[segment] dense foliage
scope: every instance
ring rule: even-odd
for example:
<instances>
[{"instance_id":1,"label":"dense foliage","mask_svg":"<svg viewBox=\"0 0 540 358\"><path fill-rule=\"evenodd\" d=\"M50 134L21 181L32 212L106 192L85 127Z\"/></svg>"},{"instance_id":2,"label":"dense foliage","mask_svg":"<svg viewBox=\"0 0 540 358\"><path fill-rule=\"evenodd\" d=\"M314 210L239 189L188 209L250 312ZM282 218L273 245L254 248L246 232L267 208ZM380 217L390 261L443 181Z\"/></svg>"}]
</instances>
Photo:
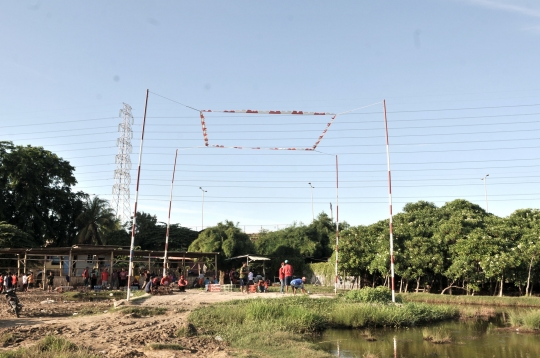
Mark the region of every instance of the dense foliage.
<instances>
[{"instance_id":1,"label":"dense foliage","mask_svg":"<svg viewBox=\"0 0 540 358\"><path fill-rule=\"evenodd\" d=\"M406 291L410 282L416 290L447 292L453 289L463 293L479 292L502 295L505 288L524 294L531 293L533 278L538 277L540 266L537 259L539 253L538 240L540 236L540 209L521 209L504 219L486 212L480 207L464 200L454 200L439 208L432 203L422 202L407 204L403 212L394 216L394 243L397 289ZM388 219L369 226L361 226L349 228L341 233L340 258L340 274L355 276L363 285L388 284L389 266L389 230Z\"/></svg>"}]
</instances>

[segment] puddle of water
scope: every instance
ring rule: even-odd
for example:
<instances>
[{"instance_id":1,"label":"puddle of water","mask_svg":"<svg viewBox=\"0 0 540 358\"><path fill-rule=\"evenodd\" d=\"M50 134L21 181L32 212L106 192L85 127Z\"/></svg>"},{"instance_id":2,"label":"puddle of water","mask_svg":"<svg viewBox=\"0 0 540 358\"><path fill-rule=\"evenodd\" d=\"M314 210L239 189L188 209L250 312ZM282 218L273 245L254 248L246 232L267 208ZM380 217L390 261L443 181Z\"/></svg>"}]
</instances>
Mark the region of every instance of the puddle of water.
<instances>
[{"instance_id":1,"label":"puddle of water","mask_svg":"<svg viewBox=\"0 0 540 358\"><path fill-rule=\"evenodd\" d=\"M501 325L501 319L497 318L490 321L445 322L427 327L402 328L398 329L373 329L369 331L376 341L368 341L365 336L366 330L328 330L319 338L321 347L328 352L340 357L363 357L371 354L375 357L385 358L432 357L441 358L460 357L483 358L535 358L540 357L540 336L535 334L525 334L515 331L503 331L498 329ZM452 343L442 344L436 344L423 340L423 332L424 328L432 332L439 329L450 334L452 338Z\"/></svg>"}]
</instances>

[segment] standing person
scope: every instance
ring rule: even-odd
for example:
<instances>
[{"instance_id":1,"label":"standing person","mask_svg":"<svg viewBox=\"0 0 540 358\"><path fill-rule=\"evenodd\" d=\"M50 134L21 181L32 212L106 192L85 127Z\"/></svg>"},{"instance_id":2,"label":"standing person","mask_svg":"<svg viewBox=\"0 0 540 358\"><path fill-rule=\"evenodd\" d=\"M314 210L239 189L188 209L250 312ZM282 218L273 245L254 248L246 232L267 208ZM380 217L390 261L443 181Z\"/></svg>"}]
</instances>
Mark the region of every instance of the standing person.
<instances>
[{"instance_id":1,"label":"standing person","mask_svg":"<svg viewBox=\"0 0 540 358\"><path fill-rule=\"evenodd\" d=\"M30 271L30 274L28 276L28 288L30 289L34 288L34 275L32 271Z\"/></svg>"},{"instance_id":2,"label":"standing person","mask_svg":"<svg viewBox=\"0 0 540 358\"><path fill-rule=\"evenodd\" d=\"M101 276L102 283L101 281L102 288L106 288L108 284L109 278L109 273L107 268L106 268L102 271Z\"/></svg>"},{"instance_id":3,"label":"standing person","mask_svg":"<svg viewBox=\"0 0 540 358\"><path fill-rule=\"evenodd\" d=\"M18 279L17 275L18 274L14 273L13 274L11 277L12 283L12 287L13 289L17 289Z\"/></svg>"},{"instance_id":4,"label":"standing person","mask_svg":"<svg viewBox=\"0 0 540 358\"><path fill-rule=\"evenodd\" d=\"M118 289L119 281L119 277L118 273L116 269L114 269L112 275L112 288L114 289Z\"/></svg>"},{"instance_id":5,"label":"standing person","mask_svg":"<svg viewBox=\"0 0 540 358\"><path fill-rule=\"evenodd\" d=\"M119 277L120 287L125 287L127 283L127 273L124 268L122 268L119 274Z\"/></svg>"},{"instance_id":6,"label":"standing person","mask_svg":"<svg viewBox=\"0 0 540 358\"><path fill-rule=\"evenodd\" d=\"M248 280L249 269L247 265L247 263L243 263L242 267L240 269L240 280L241 292L244 292L244 286L246 290L246 294L249 293L249 290L247 286L248 283L247 278Z\"/></svg>"},{"instance_id":7,"label":"standing person","mask_svg":"<svg viewBox=\"0 0 540 358\"><path fill-rule=\"evenodd\" d=\"M91 279L91 289L94 289L94 285L95 287L97 284L97 277L95 269L92 269L91 274L90 281Z\"/></svg>"},{"instance_id":8,"label":"standing person","mask_svg":"<svg viewBox=\"0 0 540 358\"><path fill-rule=\"evenodd\" d=\"M291 285L291 282L293 278L293 275L294 271L293 266L288 263L288 260L286 260L284 261L285 265L283 269L284 270L285 278L286 292L288 293L289 286Z\"/></svg>"},{"instance_id":9,"label":"standing person","mask_svg":"<svg viewBox=\"0 0 540 358\"><path fill-rule=\"evenodd\" d=\"M49 276L47 276L48 290L48 292L53 292L54 276L53 272L51 270L49 273Z\"/></svg>"},{"instance_id":10,"label":"standing person","mask_svg":"<svg viewBox=\"0 0 540 358\"><path fill-rule=\"evenodd\" d=\"M300 278L302 279L298 278L291 281L292 291L293 289L293 295L295 295L297 290L300 289L301 289L302 293L306 294L307 293L305 289L304 288L304 284L306 280L306 278L304 277Z\"/></svg>"},{"instance_id":11,"label":"standing person","mask_svg":"<svg viewBox=\"0 0 540 358\"><path fill-rule=\"evenodd\" d=\"M285 264L286 263L282 262L278 272L280 283L280 293L282 294L286 293L284 292L285 284L285 275L284 268Z\"/></svg>"},{"instance_id":12,"label":"standing person","mask_svg":"<svg viewBox=\"0 0 540 358\"><path fill-rule=\"evenodd\" d=\"M254 275L252 271L250 270L248 274L248 285L254 285Z\"/></svg>"},{"instance_id":13,"label":"standing person","mask_svg":"<svg viewBox=\"0 0 540 358\"><path fill-rule=\"evenodd\" d=\"M86 267L82 274L82 276L84 279L84 286L87 287L88 287L89 283L89 279L90 275L89 274L88 267Z\"/></svg>"},{"instance_id":14,"label":"standing person","mask_svg":"<svg viewBox=\"0 0 540 358\"><path fill-rule=\"evenodd\" d=\"M5 274L4 275L4 289L7 290L11 287L10 273L9 272Z\"/></svg>"},{"instance_id":15,"label":"standing person","mask_svg":"<svg viewBox=\"0 0 540 358\"><path fill-rule=\"evenodd\" d=\"M234 267L230 270L229 275L230 283L233 284L235 284L235 277L236 271Z\"/></svg>"},{"instance_id":16,"label":"standing person","mask_svg":"<svg viewBox=\"0 0 540 358\"><path fill-rule=\"evenodd\" d=\"M26 273L24 273L22 277L22 290L23 292L27 292L28 290L28 277Z\"/></svg>"}]
</instances>

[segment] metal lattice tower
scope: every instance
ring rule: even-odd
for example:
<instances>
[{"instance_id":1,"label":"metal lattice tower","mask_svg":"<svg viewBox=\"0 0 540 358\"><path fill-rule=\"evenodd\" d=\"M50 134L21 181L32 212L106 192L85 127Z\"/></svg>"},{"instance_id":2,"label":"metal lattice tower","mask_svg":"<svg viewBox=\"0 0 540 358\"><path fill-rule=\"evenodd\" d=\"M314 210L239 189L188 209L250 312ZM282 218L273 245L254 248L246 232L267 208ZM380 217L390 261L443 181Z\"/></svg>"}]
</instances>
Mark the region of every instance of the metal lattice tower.
<instances>
[{"instance_id":1,"label":"metal lattice tower","mask_svg":"<svg viewBox=\"0 0 540 358\"><path fill-rule=\"evenodd\" d=\"M130 179L131 161L130 156L132 149L131 140L133 136L132 125L135 122L131 113L132 107L125 103L123 103L124 108L120 110L120 116L123 120L118 126L118 130L121 134L117 140L118 153L115 158L116 168L114 175L115 183L112 192L113 196L112 207L115 211L117 217L123 224L131 219L130 199Z\"/></svg>"}]
</instances>

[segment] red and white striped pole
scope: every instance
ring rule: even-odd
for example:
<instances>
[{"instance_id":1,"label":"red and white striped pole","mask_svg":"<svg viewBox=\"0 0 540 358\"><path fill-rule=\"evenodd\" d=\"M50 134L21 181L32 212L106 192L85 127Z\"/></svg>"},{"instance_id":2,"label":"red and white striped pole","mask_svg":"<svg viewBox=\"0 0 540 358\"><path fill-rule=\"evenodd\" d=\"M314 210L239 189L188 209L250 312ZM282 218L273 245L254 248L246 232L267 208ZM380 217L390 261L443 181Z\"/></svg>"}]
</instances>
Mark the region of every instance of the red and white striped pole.
<instances>
[{"instance_id":1,"label":"red and white striped pole","mask_svg":"<svg viewBox=\"0 0 540 358\"><path fill-rule=\"evenodd\" d=\"M126 300L129 301L130 297L131 278L133 274L133 267L132 269L133 262L134 244L136 221L137 208L139 189L141 168L141 164L143 147L144 133L146 118L149 91L147 88L144 113L142 127L140 148L139 152L138 165L138 169L136 185L136 191L134 207L134 212L132 222L131 242L130 247L130 252L128 274L127 291L127 295Z\"/></svg>"},{"instance_id":2,"label":"red and white striped pole","mask_svg":"<svg viewBox=\"0 0 540 358\"><path fill-rule=\"evenodd\" d=\"M339 233L339 195L338 188L339 190L338 169L338 155L336 155L336 245L335 249L336 253L335 268L335 293L337 296L337 289L339 276L338 275L338 255Z\"/></svg>"},{"instance_id":3,"label":"red and white striped pole","mask_svg":"<svg viewBox=\"0 0 540 358\"><path fill-rule=\"evenodd\" d=\"M394 270L394 260L393 237L393 224L392 201L392 193L391 178L390 161L389 142L388 129L387 118L386 103L383 99L384 119L385 124L386 144L388 176L389 200L389 210L390 216L389 220L390 244L391 271L391 280L392 300L395 304L395 293Z\"/></svg>"},{"instance_id":4,"label":"red and white striped pole","mask_svg":"<svg viewBox=\"0 0 540 358\"><path fill-rule=\"evenodd\" d=\"M170 220L172 204L172 199L174 182L176 165L177 159L178 149L176 149L176 151L173 170L171 187L170 194L170 199L168 213L168 217L166 234L165 249L164 253L163 272L163 276L167 275L166 274L167 266L167 260L168 244L169 240Z\"/></svg>"}]
</instances>

